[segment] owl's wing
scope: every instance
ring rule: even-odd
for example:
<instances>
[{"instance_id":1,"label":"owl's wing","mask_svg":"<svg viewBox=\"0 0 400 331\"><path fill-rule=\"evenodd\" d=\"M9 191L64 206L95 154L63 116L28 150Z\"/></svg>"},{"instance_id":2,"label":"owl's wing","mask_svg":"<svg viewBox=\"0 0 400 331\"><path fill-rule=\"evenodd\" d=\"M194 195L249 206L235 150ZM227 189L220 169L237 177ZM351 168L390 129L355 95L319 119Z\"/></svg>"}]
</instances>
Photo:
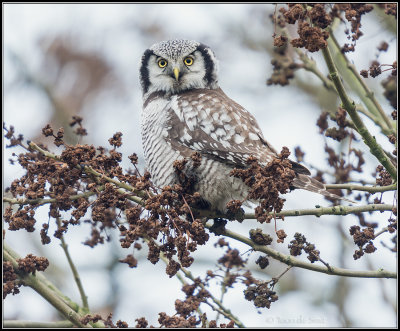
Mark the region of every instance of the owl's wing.
<instances>
[{"instance_id":1,"label":"owl's wing","mask_svg":"<svg viewBox=\"0 0 400 331\"><path fill-rule=\"evenodd\" d=\"M276 152L266 141L255 119L248 111L225 95L221 89L212 90L206 89L199 89L172 96L168 111L169 117L167 123L168 140L174 148L186 154L190 151L197 151L204 155L227 162L239 167L245 166L245 163L249 156L255 156L263 163L267 163L276 156Z\"/></svg>"},{"instance_id":2,"label":"owl's wing","mask_svg":"<svg viewBox=\"0 0 400 331\"><path fill-rule=\"evenodd\" d=\"M184 156L189 157L193 151L197 151L208 156L237 167L245 167L248 156L256 156L261 163L266 164L276 157L278 153L266 142L254 117L241 106L226 96L221 89L211 90L204 89L186 92L173 96L166 110L168 114L166 137L170 144ZM310 173L308 169L298 163L291 161L293 169L297 175L293 182L293 187L312 191L332 198L352 201L338 196L327 191L325 185L313 178L309 177Z\"/></svg>"}]
</instances>

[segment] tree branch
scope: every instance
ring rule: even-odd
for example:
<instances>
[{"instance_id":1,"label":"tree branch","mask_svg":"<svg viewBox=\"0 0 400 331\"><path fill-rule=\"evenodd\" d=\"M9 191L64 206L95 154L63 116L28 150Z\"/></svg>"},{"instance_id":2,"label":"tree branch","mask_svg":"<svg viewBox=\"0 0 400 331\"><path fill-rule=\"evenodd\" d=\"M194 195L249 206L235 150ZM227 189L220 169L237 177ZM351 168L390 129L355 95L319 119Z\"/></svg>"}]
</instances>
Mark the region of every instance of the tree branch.
<instances>
[{"instance_id":1,"label":"tree branch","mask_svg":"<svg viewBox=\"0 0 400 331\"><path fill-rule=\"evenodd\" d=\"M321 50L327 65L331 78L335 86L337 91L342 102L342 106L347 112L350 116L353 122L356 127L358 132L362 137L365 144L369 147L370 151L386 169L394 180L397 180L397 171L395 167L387 157L381 146L377 143L375 139L370 133L363 122L361 118L358 114L354 102L350 100L345 90L338 72L334 63L330 52L328 47Z\"/></svg>"},{"instance_id":2,"label":"tree branch","mask_svg":"<svg viewBox=\"0 0 400 331\"><path fill-rule=\"evenodd\" d=\"M366 186L350 184L325 184L326 189L346 189L352 191L366 191L372 193L381 192L392 191L397 190L397 183L394 184L386 186Z\"/></svg>"},{"instance_id":3,"label":"tree branch","mask_svg":"<svg viewBox=\"0 0 400 331\"><path fill-rule=\"evenodd\" d=\"M390 211L394 207L384 204L371 204L364 206L337 206L298 210L288 210L273 214L277 217L311 215L319 216L324 215L347 215L353 213L376 211ZM127 190L134 194L127 195L127 199L142 205L144 204L144 199L149 193L137 190L130 185L108 177L101 174L87 166L83 166L86 172L102 178L110 182L119 187L118 191L125 195ZM373 192L382 192L396 189L398 184L380 187L374 187L349 184L333 184L325 186L328 188L340 188L354 190ZM36 204L41 205L48 203L56 202L56 199L28 199L8 198L4 197L2 201L14 204ZM214 218L227 218L226 215L206 210L197 210L198 217L205 217L209 219ZM61 159L57 156L42 149L34 143L30 141L29 146L38 151L46 156L57 160ZM71 196L70 199L75 200L82 197L87 198L95 194L94 192L87 192L80 194ZM245 219L255 219L255 215L250 213L245 215ZM104 186L99 186L98 189L102 190ZM79 164L77 167L82 168Z\"/></svg>"},{"instance_id":4,"label":"tree branch","mask_svg":"<svg viewBox=\"0 0 400 331\"><path fill-rule=\"evenodd\" d=\"M285 217L313 215L318 217L324 215L345 215L364 212L379 211L391 211L394 206L387 204L369 204L371 205L357 206L344 206L340 205L328 207L322 207L306 209L288 210L277 213L270 213L278 217L284 216ZM389 186L377 187L366 187L350 184L332 184L330 185L326 185L327 188L337 188L373 192L382 192L396 189L397 183ZM196 210L196 215L199 217L205 217L209 219L216 218L229 218L225 214L203 209L204 210ZM2 202L7 202L11 204L17 204L21 205L30 204L36 204L38 199L13 199L4 197ZM143 205L143 200L135 196L127 196L128 199L137 203ZM244 214L244 219L256 219L255 214L251 213ZM56 202L56 199L41 199L41 204ZM122 190L117 190L121 193L127 193ZM71 199L75 199L78 195L76 196L71 196ZM78 196L84 198L84 194Z\"/></svg>"},{"instance_id":5,"label":"tree branch","mask_svg":"<svg viewBox=\"0 0 400 331\"><path fill-rule=\"evenodd\" d=\"M234 232L227 229L224 229L221 234L228 237L235 239L250 246L253 250L262 252L273 258L282 262L290 266L297 267L331 275L350 277L369 278L397 278L397 273L388 271L381 269L374 271L364 271L344 269L335 267L330 265L328 269L326 266L317 265L310 263L304 262L293 257L279 252L267 246L257 245L250 239L246 237ZM207 223L206 226L207 228L211 228L213 226Z\"/></svg>"},{"instance_id":6,"label":"tree branch","mask_svg":"<svg viewBox=\"0 0 400 331\"><path fill-rule=\"evenodd\" d=\"M81 328L91 328L91 325L86 325L82 324L81 319L84 316L81 316L75 311L59 296L50 288L45 284L35 275L31 273L25 273L19 270L17 261L13 258L9 252L8 246L3 242L4 247L3 254L3 259L6 261L10 261L13 265L13 267L19 279L25 286L29 286L39 294L70 321L75 325Z\"/></svg>"},{"instance_id":7,"label":"tree branch","mask_svg":"<svg viewBox=\"0 0 400 331\"><path fill-rule=\"evenodd\" d=\"M333 34L331 32L330 38L332 42L331 45L335 47L337 53L345 64L347 68L355 78L358 85L356 89L365 92L360 94L360 98L368 98L369 102L366 103L370 110L372 114L377 114L384 122L387 128L385 128L380 125L383 131L388 130L392 133L395 133L395 130L390 119L388 117L375 97L374 93L371 91L359 73L356 68L340 50L339 44Z\"/></svg>"},{"instance_id":8,"label":"tree branch","mask_svg":"<svg viewBox=\"0 0 400 331\"><path fill-rule=\"evenodd\" d=\"M57 202L57 199L53 198L47 198L49 199L43 198L32 199L20 198L13 198L3 197L3 202L7 202L11 204L25 205L29 204L30 205L40 206L45 204ZM95 192L88 191L83 193L69 196L69 199L72 201L77 200L81 198L85 198L85 199L96 194ZM104 190L104 186L100 186L96 188L100 191Z\"/></svg>"},{"instance_id":9,"label":"tree branch","mask_svg":"<svg viewBox=\"0 0 400 331\"><path fill-rule=\"evenodd\" d=\"M363 212L380 211L392 211L393 206L388 204L369 204L371 205L359 206L344 206L340 205L329 207L322 207L306 209L288 210L283 211L278 213L272 213L270 214L279 217L310 216L311 215L319 217L323 215L343 215L354 214ZM198 210L198 217L207 217L208 219L217 218L227 218L227 216L223 214L213 213L207 210ZM256 219L255 214L249 213L244 215L244 219Z\"/></svg>"},{"instance_id":10,"label":"tree branch","mask_svg":"<svg viewBox=\"0 0 400 331\"><path fill-rule=\"evenodd\" d=\"M38 329L45 328L50 328L54 329L61 328L70 328L74 327L74 324L67 320L66 321L48 322L23 321L15 320L4 320L3 325L4 328L40 328Z\"/></svg>"},{"instance_id":11,"label":"tree branch","mask_svg":"<svg viewBox=\"0 0 400 331\"><path fill-rule=\"evenodd\" d=\"M20 258L6 243L3 243L3 260L11 262L19 280L20 280L23 285L31 287L34 290L47 301L56 309L68 320L76 326L81 328L104 327L104 325L101 321L84 325L81 320L87 312L84 312L80 306L67 298L49 281L39 272L33 273L25 273L19 270L18 264L16 260Z\"/></svg>"}]
</instances>

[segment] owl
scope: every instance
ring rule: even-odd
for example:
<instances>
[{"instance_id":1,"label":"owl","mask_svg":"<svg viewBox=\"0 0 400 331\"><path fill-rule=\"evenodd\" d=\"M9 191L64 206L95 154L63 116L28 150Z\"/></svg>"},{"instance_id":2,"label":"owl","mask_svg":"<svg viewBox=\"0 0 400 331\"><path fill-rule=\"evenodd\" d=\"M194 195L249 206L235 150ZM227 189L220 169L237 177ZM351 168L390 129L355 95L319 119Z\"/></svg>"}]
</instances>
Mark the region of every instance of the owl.
<instances>
[{"instance_id":1,"label":"owl","mask_svg":"<svg viewBox=\"0 0 400 331\"><path fill-rule=\"evenodd\" d=\"M230 171L235 168L243 168L247 166L246 161L250 156L255 156L262 164L266 164L277 156L277 152L266 140L256 120L251 113L226 95L218 85L218 62L213 51L207 46L199 42L188 40L168 40L155 44L145 51L141 59L140 68L140 80L143 96L143 108L141 121L142 139L146 166L152 177L153 183L159 187L178 183L177 175L173 167L174 160L189 159L195 151L201 154L201 164L193 170L195 181L195 191L199 192L209 209L225 213L227 202L233 199L245 199L248 193L248 188L241 179L230 176ZM331 197L338 197L326 191L324 184L308 176L310 172L302 165L292 161L292 169L297 173L292 185L296 188L312 191Z\"/></svg>"}]
</instances>

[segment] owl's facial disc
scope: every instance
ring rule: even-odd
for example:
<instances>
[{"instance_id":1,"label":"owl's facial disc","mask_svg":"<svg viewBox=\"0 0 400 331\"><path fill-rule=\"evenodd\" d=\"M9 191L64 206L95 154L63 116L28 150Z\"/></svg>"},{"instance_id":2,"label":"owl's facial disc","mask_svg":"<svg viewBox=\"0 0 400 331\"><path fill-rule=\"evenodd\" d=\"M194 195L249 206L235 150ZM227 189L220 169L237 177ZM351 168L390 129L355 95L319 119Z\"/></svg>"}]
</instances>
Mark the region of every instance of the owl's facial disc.
<instances>
[{"instance_id":1,"label":"owl's facial disc","mask_svg":"<svg viewBox=\"0 0 400 331\"><path fill-rule=\"evenodd\" d=\"M190 90L196 88L206 88L206 82L204 79L204 72L206 72L204 61L199 50L177 59L164 58L156 55L153 59L150 59L150 63L152 62L157 65L150 65L149 68L150 81L155 89L164 91L168 93L178 93L186 90Z\"/></svg>"},{"instance_id":2,"label":"owl's facial disc","mask_svg":"<svg viewBox=\"0 0 400 331\"><path fill-rule=\"evenodd\" d=\"M146 50L142 57L140 73L140 78L142 86L143 94L161 91L174 94L189 90L207 88L211 89L218 88L217 71L217 61L212 51L206 46L195 41L181 40L170 40L153 45L150 49Z\"/></svg>"}]
</instances>

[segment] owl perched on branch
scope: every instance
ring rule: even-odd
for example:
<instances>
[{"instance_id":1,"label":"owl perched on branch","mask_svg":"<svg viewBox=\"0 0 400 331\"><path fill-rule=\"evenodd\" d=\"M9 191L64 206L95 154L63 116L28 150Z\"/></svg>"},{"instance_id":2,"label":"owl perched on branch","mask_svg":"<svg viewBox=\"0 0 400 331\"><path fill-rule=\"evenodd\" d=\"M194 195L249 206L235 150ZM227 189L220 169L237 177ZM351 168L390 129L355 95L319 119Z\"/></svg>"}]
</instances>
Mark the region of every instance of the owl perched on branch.
<instances>
[{"instance_id":1,"label":"owl perched on branch","mask_svg":"<svg viewBox=\"0 0 400 331\"><path fill-rule=\"evenodd\" d=\"M277 152L265 139L255 119L247 110L227 96L218 85L218 63L213 51L202 43L188 40L170 40L155 44L144 52L141 60L140 79L143 94L142 137L146 165L154 183L160 187L178 183L178 179L173 167L174 161L189 158L195 152L199 152L202 158L200 166L193 170L196 179L195 188L212 210L224 212L228 201L235 199L245 200L249 189L241 179L229 175L234 168L245 168L247 159L251 156L256 157L261 164L266 164L277 157ZM292 168L297 174L292 183L293 187L315 192L333 198L340 198L327 191L322 183L310 177L309 169L291 160Z\"/></svg>"}]
</instances>

